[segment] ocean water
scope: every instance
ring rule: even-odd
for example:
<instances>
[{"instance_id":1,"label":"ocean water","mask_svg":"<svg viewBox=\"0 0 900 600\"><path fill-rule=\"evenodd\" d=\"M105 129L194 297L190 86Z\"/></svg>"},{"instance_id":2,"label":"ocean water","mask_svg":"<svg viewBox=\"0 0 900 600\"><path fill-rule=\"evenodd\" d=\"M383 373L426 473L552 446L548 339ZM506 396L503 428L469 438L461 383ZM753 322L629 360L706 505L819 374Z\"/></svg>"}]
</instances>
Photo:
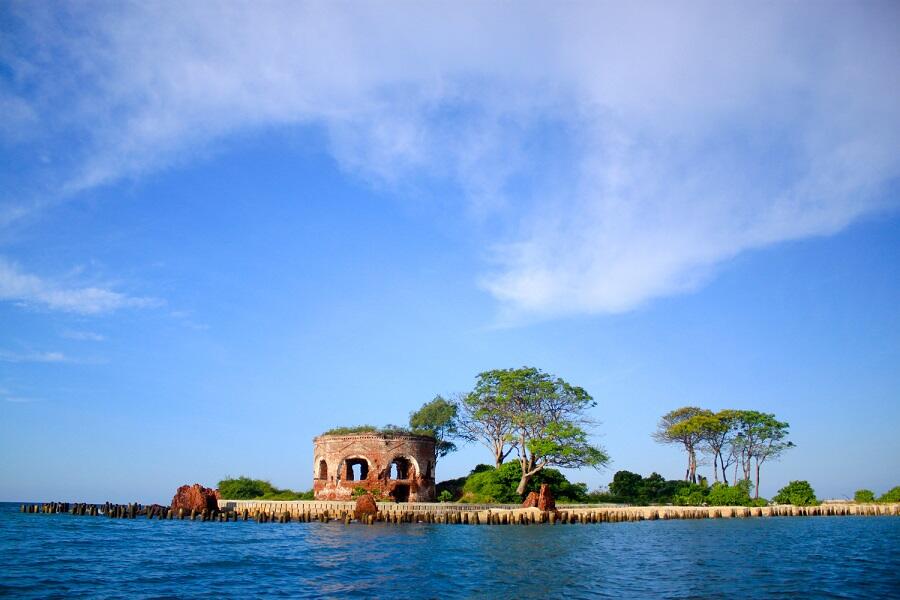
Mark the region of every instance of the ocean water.
<instances>
[{"instance_id":1,"label":"ocean water","mask_svg":"<svg viewBox=\"0 0 900 600\"><path fill-rule=\"evenodd\" d=\"M335 523L278 523L122 520L67 515L20 514L16 504L0 504L0 596L19 598L123 597L130 598L284 597L469 598L900 598L900 517L823 517L641 522L591 525L487 526L406 524L346 525Z\"/></svg>"}]
</instances>

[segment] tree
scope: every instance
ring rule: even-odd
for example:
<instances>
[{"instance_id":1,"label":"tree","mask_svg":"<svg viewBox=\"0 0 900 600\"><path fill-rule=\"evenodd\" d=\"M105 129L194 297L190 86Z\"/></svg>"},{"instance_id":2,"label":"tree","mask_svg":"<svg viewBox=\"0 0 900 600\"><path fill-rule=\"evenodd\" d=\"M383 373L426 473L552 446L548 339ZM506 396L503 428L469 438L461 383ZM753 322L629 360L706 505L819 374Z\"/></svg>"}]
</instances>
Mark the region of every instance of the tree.
<instances>
[{"instance_id":1,"label":"tree","mask_svg":"<svg viewBox=\"0 0 900 600\"><path fill-rule=\"evenodd\" d=\"M502 405L503 401L493 381L479 376L473 391L457 399L458 434L464 440L483 444L493 453L495 468L499 468L503 462L513 450L511 439L512 426L506 415Z\"/></svg>"},{"instance_id":2,"label":"tree","mask_svg":"<svg viewBox=\"0 0 900 600\"><path fill-rule=\"evenodd\" d=\"M510 447L516 451L521 469L521 477L517 490L517 494L523 495L532 478L544 468L550 466L577 468L585 466L600 467L608 462L608 456L601 448L590 443L586 429L591 424L585 412L596 405L592 397L582 388L570 384L532 367L525 367L518 369L500 369L480 373L474 391L466 397L464 403L473 407L462 410L467 430L474 423L481 439L490 440L498 466L509 452L506 448Z\"/></svg>"},{"instance_id":3,"label":"tree","mask_svg":"<svg viewBox=\"0 0 900 600\"><path fill-rule=\"evenodd\" d=\"M754 496L758 499L761 467L768 459L776 459L785 451L795 446L792 442L786 439L789 431L789 423L778 421L773 414L746 410L748 411L736 411L735 420L737 433L734 442L740 450L745 480L750 480L751 469L755 466L756 485Z\"/></svg>"},{"instance_id":4,"label":"tree","mask_svg":"<svg viewBox=\"0 0 900 600\"><path fill-rule=\"evenodd\" d=\"M436 438L434 460L435 466L438 459L457 449L454 443L449 440L457 434L457 415L458 409L456 404L447 400L438 394L433 400L425 404L417 411L410 414L409 423L413 431L424 432Z\"/></svg>"},{"instance_id":5,"label":"tree","mask_svg":"<svg viewBox=\"0 0 900 600\"><path fill-rule=\"evenodd\" d=\"M657 431L652 434L653 438L659 443L676 444L682 445L688 456L688 463L684 480L697 484L697 465L696 452L703 439L704 426L707 422L706 418L714 415L711 411L695 407L683 407L664 414L658 425Z\"/></svg>"},{"instance_id":6,"label":"tree","mask_svg":"<svg viewBox=\"0 0 900 600\"><path fill-rule=\"evenodd\" d=\"M854 501L858 503L871 503L875 501L875 496L873 491L866 489L860 489L855 492L854 497Z\"/></svg>"},{"instance_id":7,"label":"tree","mask_svg":"<svg viewBox=\"0 0 900 600\"><path fill-rule=\"evenodd\" d=\"M642 492L643 477L639 474L627 471L619 471L614 474L613 480L609 486L610 492L623 501L631 503L639 502Z\"/></svg>"},{"instance_id":8,"label":"tree","mask_svg":"<svg viewBox=\"0 0 900 600\"><path fill-rule=\"evenodd\" d=\"M718 465L721 464L723 482L728 485L727 469L736 459L732 447L732 443L736 434L736 420L738 411L732 410L723 410L711 415L703 414L692 417L698 421L702 449L712 455L714 471L714 481L718 483Z\"/></svg>"},{"instance_id":9,"label":"tree","mask_svg":"<svg viewBox=\"0 0 900 600\"><path fill-rule=\"evenodd\" d=\"M818 501L816 497L813 489L807 481L799 480L801 481L792 481L784 487L773 497L772 501L781 504L791 504L797 506L804 506L817 505Z\"/></svg>"}]
</instances>

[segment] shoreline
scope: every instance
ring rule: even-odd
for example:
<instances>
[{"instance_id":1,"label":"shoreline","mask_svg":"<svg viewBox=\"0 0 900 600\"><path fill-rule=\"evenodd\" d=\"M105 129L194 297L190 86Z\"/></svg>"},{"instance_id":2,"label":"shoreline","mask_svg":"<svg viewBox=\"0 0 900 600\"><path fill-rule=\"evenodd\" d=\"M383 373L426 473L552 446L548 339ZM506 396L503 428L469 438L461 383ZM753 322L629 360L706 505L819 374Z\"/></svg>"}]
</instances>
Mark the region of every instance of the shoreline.
<instances>
[{"instance_id":1,"label":"shoreline","mask_svg":"<svg viewBox=\"0 0 900 600\"><path fill-rule=\"evenodd\" d=\"M900 516L900 503L877 504L831 503L814 506L781 505L760 507L726 506L717 507L560 505L555 512L510 505L463 505L448 503L416 503L412 504L378 503L378 513L355 515L355 502L331 501L285 501L219 500L219 511L199 511L171 510L168 506L131 504L97 504L56 502L37 504L20 504L20 512L38 514L69 514L81 516L133 519L139 517L158 520L245 521L289 523L294 522L353 522L371 524L378 522L393 523L417 523L482 525L511 524L587 524L665 520L825 516Z\"/></svg>"}]
</instances>

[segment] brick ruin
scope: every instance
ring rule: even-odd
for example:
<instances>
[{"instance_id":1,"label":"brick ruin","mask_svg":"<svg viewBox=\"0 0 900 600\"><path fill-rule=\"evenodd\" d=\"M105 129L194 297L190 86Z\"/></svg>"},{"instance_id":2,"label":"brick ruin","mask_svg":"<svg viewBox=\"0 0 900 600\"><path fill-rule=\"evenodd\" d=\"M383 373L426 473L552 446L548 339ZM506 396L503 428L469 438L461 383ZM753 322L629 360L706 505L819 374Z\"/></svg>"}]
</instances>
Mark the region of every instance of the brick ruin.
<instances>
[{"instance_id":1,"label":"brick ruin","mask_svg":"<svg viewBox=\"0 0 900 600\"><path fill-rule=\"evenodd\" d=\"M380 498L400 502L426 502L435 500L434 456L435 442L433 438L419 435L368 432L343 435L322 435L314 439L313 491L317 500L350 500L355 488L362 488Z\"/></svg>"}]
</instances>

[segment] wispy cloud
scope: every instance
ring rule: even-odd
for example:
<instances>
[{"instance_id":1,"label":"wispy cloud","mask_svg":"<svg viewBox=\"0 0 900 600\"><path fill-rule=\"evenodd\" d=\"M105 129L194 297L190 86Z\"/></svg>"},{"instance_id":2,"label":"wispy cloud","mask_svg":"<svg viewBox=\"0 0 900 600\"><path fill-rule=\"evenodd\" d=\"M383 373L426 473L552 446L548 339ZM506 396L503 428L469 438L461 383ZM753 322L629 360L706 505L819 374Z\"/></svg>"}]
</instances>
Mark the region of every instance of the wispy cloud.
<instances>
[{"instance_id":1,"label":"wispy cloud","mask_svg":"<svg viewBox=\"0 0 900 600\"><path fill-rule=\"evenodd\" d=\"M454 182L489 251L481 285L505 307L510 318L626 311L650 299L697 288L726 260L744 251L783 241L837 232L860 217L898 204L884 190L900 173L900 83L897 3L740 6L728 3L650 4L517 4L514 19L505 5L335 4L267 3L266 8L236 3L214 11L201 3L187 3L175 15L166 4L72 4L59 13L52 5L22 4L3 56L15 75L0 83L4 105L12 106L9 140L28 152L52 154L58 196L148 172L207 150L231 134L261 127L319 124L329 133L332 153L346 169L376 184L407 191L430 177ZM103 289L57 289L7 267L0 296L76 312L101 312L143 301ZM38 203L5 200L7 220L20 218ZM63 157L49 141L67 140Z\"/></svg>"},{"instance_id":2,"label":"wispy cloud","mask_svg":"<svg viewBox=\"0 0 900 600\"><path fill-rule=\"evenodd\" d=\"M40 402L41 400L37 398L16 396L2 396L5 402L22 404Z\"/></svg>"},{"instance_id":3,"label":"wispy cloud","mask_svg":"<svg viewBox=\"0 0 900 600\"><path fill-rule=\"evenodd\" d=\"M66 330L61 333L62 337L69 339L80 341L86 341L101 342L107 340L106 336L92 331L74 330Z\"/></svg>"},{"instance_id":4,"label":"wispy cloud","mask_svg":"<svg viewBox=\"0 0 900 600\"><path fill-rule=\"evenodd\" d=\"M61 352L52 351L46 352L15 352L4 350L0 350L0 361L14 363L54 363L71 362L71 359Z\"/></svg>"},{"instance_id":5,"label":"wispy cloud","mask_svg":"<svg viewBox=\"0 0 900 600\"><path fill-rule=\"evenodd\" d=\"M128 307L140 308L157 306L161 303L157 299L131 296L102 287L92 286L74 286L40 277L24 272L15 264L0 257L0 301L10 301L29 306L89 315L109 312Z\"/></svg>"}]
</instances>

